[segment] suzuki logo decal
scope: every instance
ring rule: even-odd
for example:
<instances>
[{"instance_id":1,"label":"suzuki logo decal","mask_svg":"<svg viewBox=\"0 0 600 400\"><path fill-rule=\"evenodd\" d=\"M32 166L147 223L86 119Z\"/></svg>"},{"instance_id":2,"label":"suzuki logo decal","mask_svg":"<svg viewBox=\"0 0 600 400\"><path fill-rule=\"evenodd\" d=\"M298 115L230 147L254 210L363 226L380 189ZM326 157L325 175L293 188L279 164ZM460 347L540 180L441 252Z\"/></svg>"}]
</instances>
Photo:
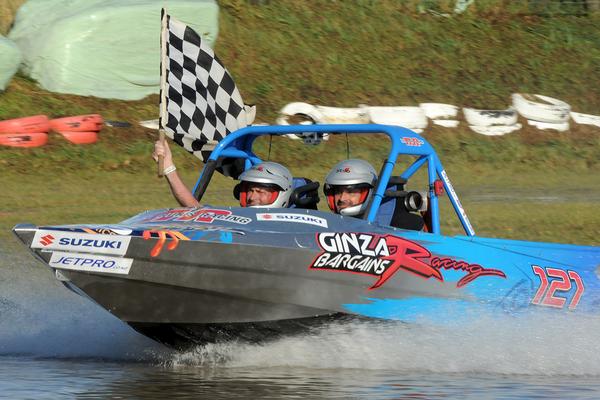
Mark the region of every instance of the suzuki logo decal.
<instances>
[{"instance_id":1,"label":"suzuki logo decal","mask_svg":"<svg viewBox=\"0 0 600 400\"><path fill-rule=\"evenodd\" d=\"M40 242L43 246L47 246L53 243L55 237L49 234L42 237L41 236Z\"/></svg>"}]
</instances>

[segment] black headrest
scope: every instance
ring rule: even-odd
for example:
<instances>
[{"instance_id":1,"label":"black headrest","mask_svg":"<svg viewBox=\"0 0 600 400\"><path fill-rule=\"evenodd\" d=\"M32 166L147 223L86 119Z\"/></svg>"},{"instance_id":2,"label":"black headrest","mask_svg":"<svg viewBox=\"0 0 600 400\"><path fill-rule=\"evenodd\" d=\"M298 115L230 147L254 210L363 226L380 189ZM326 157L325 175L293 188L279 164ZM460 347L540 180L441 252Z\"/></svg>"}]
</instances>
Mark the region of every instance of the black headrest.
<instances>
[{"instance_id":1,"label":"black headrest","mask_svg":"<svg viewBox=\"0 0 600 400\"><path fill-rule=\"evenodd\" d=\"M388 183L390 185L396 185L400 184L403 185L407 183L407 179L404 178L399 176L391 176Z\"/></svg>"},{"instance_id":2,"label":"black headrest","mask_svg":"<svg viewBox=\"0 0 600 400\"><path fill-rule=\"evenodd\" d=\"M405 184L407 183L407 179L403 178L399 176L392 176L389 180L384 196L388 198L393 198L402 197L406 196L407 193L404 189Z\"/></svg>"},{"instance_id":3,"label":"black headrest","mask_svg":"<svg viewBox=\"0 0 600 400\"><path fill-rule=\"evenodd\" d=\"M220 157L217 161L216 170L221 173L225 176L231 177L236 180L245 169L245 160L242 158L232 158Z\"/></svg>"},{"instance_id":4,"label":"black headrest","mask_svg":"<svg viewBox=\"0 0 600 400\"><path fill-rule=\"evenodd\" d=\"M308 183L304 185L298 187L293 190L290 198L289 203L294 205L298 208L302 208L317 209L317 203L319 202L318 189L320 185L319 182L313 182L305 178Z\"/></svg>"}]
</instances>

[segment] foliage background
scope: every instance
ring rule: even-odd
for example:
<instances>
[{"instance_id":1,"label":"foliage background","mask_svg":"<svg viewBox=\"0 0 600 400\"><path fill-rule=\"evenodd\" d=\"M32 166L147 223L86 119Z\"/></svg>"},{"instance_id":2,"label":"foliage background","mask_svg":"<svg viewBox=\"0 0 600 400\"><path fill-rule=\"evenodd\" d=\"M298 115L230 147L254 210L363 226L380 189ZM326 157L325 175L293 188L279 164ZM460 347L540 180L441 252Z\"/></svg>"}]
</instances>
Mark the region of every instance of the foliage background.
<instances>
[{"instance_id":1,"label":"foliage background","mask_svg":"<svg viewBox=\"0 0 600 400\"><path fill-rule=\"evenodd\" d=\"M420 102L440 102L485 109L503 109L509 106L511 92L538 93L566 100L575 111L600 115L600 15L593 10L565 9L561 2L478 0L461 15L452 14L455 1L394 0L309 1L221 0L220 33L215 50L235 78L246 103L257 103L259 122L273 123L279 109L292 100L345 108L360 105L416 105ZM174 205L165 184L153 177L155 166L149 156L156 133L137 125L137 121L158 117L158 95L133 102L49 93L24 76L18 74L0 96L0 120L44 113L52 117L99 112L106 119L132 122L132 128L105 128L97 145L76 147L52 132L48 146L36 149L0 148L0 220L5 234L14 223L29 220L37 223L116 222L144 208L156 208ZM600 224L595 197L600 187L600 128L573 124L570 133L533 130L525 125L523 131L494 139L472 133L463 121L459 129L429 128L424 135L434 145L460 194L502 190L510 193L508 201L484 204L467 198L463 201L480 235L599 244ZM322 180L327 168L346 155L345 138L339 136L326 145L310 150L286 139L272 140L271 158L291 166L292 173ZM351 156L367 158L379 166L386 142L351 138ZM191 184L200 166L196 159L175 148L177 164L185 179ZM0 3L0 32L6 33L22 0L5 0ZM523 200L522 190L571 196L569 200L545 205ZM231 181L221 179L215 191L217 201L230 200ZM446 232L457 234L460 230L449 222L444 225ZM259 143L261 154L268 154L268 142Z\"/></svg>"}]
</instances>

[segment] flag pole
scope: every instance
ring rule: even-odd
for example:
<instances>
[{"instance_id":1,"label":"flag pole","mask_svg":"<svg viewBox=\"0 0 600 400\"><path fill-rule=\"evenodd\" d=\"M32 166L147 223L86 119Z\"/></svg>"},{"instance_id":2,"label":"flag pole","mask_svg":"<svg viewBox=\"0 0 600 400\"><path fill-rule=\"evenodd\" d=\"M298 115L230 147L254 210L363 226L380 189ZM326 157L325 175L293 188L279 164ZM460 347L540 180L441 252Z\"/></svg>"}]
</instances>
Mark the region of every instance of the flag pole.
<instances>
[{"instance_id":1,"label":"flag pole","mask_svg":"<svg viewBox=\"0 0 600 400\"><path fill-rule=\"evenodd\" d=\"M158 169L157 173L158 177L163 177L164 173L164 156L159 154L158 159ZM159 140L163 147L165 146L165 137L164 132L161 128L159 131Z\"/></svg>"},{"instance_id":2,"label":"flag pole","mask_svg":"<svg viewBox=\"0 0 600 400\"><path fill-rule=\"evenodd\" d=\"M163 125L163 116L166 116L166 95L165 91L166 87L166 71L168 59L166 52L167 34L167 28L168 16L165 8L161 8L161 37L160 41L161 45L160 58L160 98L159 109L159 140L163 147L165 146L165 137ZM164 156L160 155L158 157L158 177L162 177L164 169Z\"/></svg>"}]
</instances>

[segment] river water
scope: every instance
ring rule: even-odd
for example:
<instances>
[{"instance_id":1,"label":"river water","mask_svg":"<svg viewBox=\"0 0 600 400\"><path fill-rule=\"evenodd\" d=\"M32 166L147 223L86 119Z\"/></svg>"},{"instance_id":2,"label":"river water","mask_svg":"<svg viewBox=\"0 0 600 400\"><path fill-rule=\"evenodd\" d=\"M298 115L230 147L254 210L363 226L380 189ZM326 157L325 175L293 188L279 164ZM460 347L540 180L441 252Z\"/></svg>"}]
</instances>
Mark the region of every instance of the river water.
<instances>
[{"instance_id":1,"label":"river water","mask_svg":"<svg viewBox=\"0 0 600 400\"><path fill-rule=\"evenodd\" d=\"M13 399L30 398L208 398L212 399L231 398L495 398L600 398L600 318L538 315L519 319L495 319L483 317L473 322L444 326L395 326L364 323L330 326L303 336L291 337L262 345L233 343L205 346L183 353L167 349L138 334L96 305L70 292L56 281L50 271L13 240L0 244L0 397Z\"/></svg>"}]
</instances>

